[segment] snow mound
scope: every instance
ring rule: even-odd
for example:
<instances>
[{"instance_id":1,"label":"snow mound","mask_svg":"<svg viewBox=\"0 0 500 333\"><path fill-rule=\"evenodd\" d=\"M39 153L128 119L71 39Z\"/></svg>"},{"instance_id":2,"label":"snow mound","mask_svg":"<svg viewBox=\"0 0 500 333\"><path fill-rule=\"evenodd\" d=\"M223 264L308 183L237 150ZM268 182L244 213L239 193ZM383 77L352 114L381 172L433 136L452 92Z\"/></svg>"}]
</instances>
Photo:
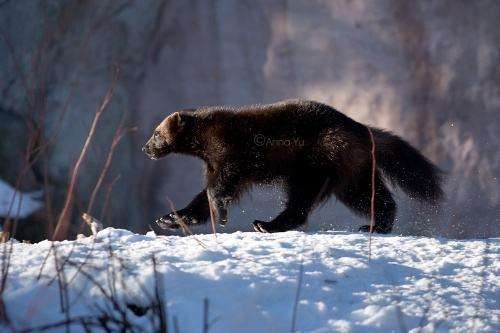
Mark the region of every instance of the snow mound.
<instances>
[{"instance_id":1,"label":"snow mound","mask_svg":"<svg viewBox=\"0 0 500 333\"><path fill-rule=\"evenodd\" d=\"M298 290L295 327L299 332L472 332L499 332L499 299L500 239L474 240L452 240L416 237L372 236L371 260L368 260L368 236L364 234L287 232L275 234L241 233L182 237L172 236L139 235L123 230L107 228L95 237L54 243L55 249L45 262L40 279L36 280L52 243L46 240L34 245L19 243L13 244L12 262L3 299L12 327L18 330L39 327L77 317L98 315L105 310L111 313L122 311L131 322L148 331L154 323L147 318L152 312L149 297L159 290L164 301L170 329L176 324L182 332L201 332L205 323L211 332L290 332L295 301ZM59 274L68 287L67 295L61 294L55 268L71 253L69 265ZM85 331L83 327L74 323L71 332ZM119 304L114 306L109 299L110 294ZM57 326L55 331L64 331L65 327ZM86 262L78 272L78 263ZM157 265L153 270L153 255Z\"/></svg>"},{"instance_id":2,"label":"snow mound","mask_svg":"<svg viewBox=\"0 0 500 333\"><path fill-rule=\"evenodd\" d=\"M8 214L13 218L25 218L41 208L43 207L42 203L38 200L42 192L39 191L27 193L22 193L18 191L6 182L0 179L0 217L7 217Z\"/></svg>"}]
</instances>

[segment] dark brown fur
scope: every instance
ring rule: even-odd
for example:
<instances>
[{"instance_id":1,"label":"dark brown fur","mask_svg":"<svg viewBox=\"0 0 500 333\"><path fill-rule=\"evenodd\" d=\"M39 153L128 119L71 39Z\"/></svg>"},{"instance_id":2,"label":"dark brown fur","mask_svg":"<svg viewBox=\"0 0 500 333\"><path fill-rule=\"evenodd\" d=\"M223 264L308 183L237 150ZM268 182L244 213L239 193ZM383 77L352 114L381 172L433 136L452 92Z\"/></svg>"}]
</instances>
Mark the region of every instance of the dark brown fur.
<instances>
[{"instance_id":1,"label":"dark brown fur","mask_svg":"<svg viewBox=\"0 0 500 333\"><path fill-rule=\"evenodd\" d=\"M271 183L283 185L289 198L285 210L270 222L254 221L255 231L266 232L286 231L303 225L313 208L333 194L352 211L363 216L368 216L370 212L371 182L371 143L367 127L355 121L327 105L311 101L290 100L268 105L249 106L237 108L223 107L212 107L177 112L169 116L156 128L155 133L143 149L151 158L157 159L173 152L200 157L206 164L206 188L197 195L186 208L159 218L155 223L163 229L179 227L179 218L188 224L206 222L210 216L209 199L213 206L217 222L223 224L227 222L227 209L253 184ZM396 209L396 205L389 190L385 185L383 176L398 185L410 195L419 199L434 203L442 196L439 170L415 149L395 135L372 128L376 144L377 169L376 174L375 219L375 232L387 233L392 230ZM368 226L362 226L361 230L368 230Z\"/></svg>"}]
</instances>

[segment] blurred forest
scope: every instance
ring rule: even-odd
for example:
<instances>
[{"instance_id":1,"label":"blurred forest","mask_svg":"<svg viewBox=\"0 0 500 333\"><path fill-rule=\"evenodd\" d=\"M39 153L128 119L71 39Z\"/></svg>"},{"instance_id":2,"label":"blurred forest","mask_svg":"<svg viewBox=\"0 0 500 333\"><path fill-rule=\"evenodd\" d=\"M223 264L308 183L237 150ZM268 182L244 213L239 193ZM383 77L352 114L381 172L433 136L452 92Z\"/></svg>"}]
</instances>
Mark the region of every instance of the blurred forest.
<instances>
[{"instance_id":1,"label":"blurred forest","mask_svg":"<svg viewBox=\"0 0 500 333\"><path fill-rule=\"evenodd\" d=\"M391 130L409 141L447 173L446 201L438 211L432 211L398 194L399 210L395 233L466 238L500 235L500 135L500 1L442 0L438 1L262 0L218 1L174 0L114 0L86 1L0 0L0 178L25 191L44 190L44 210L19 221L18 232L29 238L44 238L52 231L64 204L71 173L80 154L95 115L107 93L112 95L98 123L76 179L73 199L68 203L73 233L77 232L80 214L89 210L107 226L122 227L141 232L158 216L170 212L169 197L178 209L183 207L202 186L201 162L189 157L173 156L153 163L140 150L157 122L177 109L209 105L240 105L272 102L288 98L307 98L330 104L358 121ZM254 189L232 210L227 231L251 230L250 222L256 219L268 219L279 211L283 195L272 188ZM314 230L328 229L356 230L361 221L333 199L311 217L309 229ZM114 137L118 137L108 171L102 174ZM26 164L26 146L38 153L31 163ZM90 199L101 175L101 185L91 205ZM192 230L196 232L209 232L209 225Z\"/></svg>"}]
</instances>

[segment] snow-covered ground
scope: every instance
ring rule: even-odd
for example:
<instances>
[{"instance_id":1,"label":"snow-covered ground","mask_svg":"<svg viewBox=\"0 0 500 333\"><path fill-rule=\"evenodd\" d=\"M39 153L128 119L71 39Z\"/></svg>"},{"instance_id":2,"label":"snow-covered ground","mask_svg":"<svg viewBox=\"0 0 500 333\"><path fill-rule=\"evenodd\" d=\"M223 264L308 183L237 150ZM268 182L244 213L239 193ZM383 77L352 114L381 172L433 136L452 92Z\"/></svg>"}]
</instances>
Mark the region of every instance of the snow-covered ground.
<instances>
[{"instance_id":1,"label":"snow-covered ground","mask_svg":"<svg viewBox=\"0 0 500 333\"><path fill-rule=\"evenodd\" d=\"M0 179L0 217L5 217L9 216L12 218L25 218L41 208L43 205L39 199L43 193L41 191L37 191L29 193L23 193L17 190L6 182Z\"/></svg>"},{"instance_id":2,"label":"snow-covered ground","mask_svg":"<svg viewBox=\"0 0 500 333\"><path fill-rule=\"evenodd\" d=\"M295 330L303 332L474 332L500 332L499 287L500 239L476 240L451 240L419 237L373 236L370 262L368 258L368 238L366 234L288 232L276 234L242 233L193 236L188 237L144 235L109 228L99 232L96 243L92 237L56 243L56 261L52 253L44 266L42 277L37 280L43 261L51 247L49 240L33 245L18 243L13 246L12 264L3 298L12 327L19 330L85 316L99 316L105 311L118 313L104 293L115 299L129 321L148 331L152 310L145 308L155 293L155 281L161 281L161 288L156 288L164 296L170 330L176 321L180 332L203 332L203 322L209 323L208 332L290 332L299 277L302 277L296 312ZM55 265L60 264L71 250L71 260L60 277L68 286L67 313L61 312L61 301ZM77 262L83 262L91 249L91 254L81 272L75 276ZM145 315L137 316L123 304L134 304L129 308L142 309ZM152 255L157 261L157 275L153 269ZM71 331L83 331L82 327L74 324Z\"/></svg>"}]
</instances>

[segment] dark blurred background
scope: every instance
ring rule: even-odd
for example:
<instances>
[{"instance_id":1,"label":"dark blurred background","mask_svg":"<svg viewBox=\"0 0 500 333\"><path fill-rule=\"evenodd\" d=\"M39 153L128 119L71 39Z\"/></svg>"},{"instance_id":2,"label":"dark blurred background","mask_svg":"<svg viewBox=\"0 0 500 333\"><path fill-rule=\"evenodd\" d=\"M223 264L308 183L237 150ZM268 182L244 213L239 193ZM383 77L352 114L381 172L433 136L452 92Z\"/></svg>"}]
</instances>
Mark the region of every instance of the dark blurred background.
<instances>
[{"instance_id":1,"label":"dark blurred background","mask_svg":"<svg viewBox=\"0 0 500 333\"><path fill-rule=\"evenodd\" d=\"M127 132L117 147L91 213L107 226L122 227L143 233L154 218L170 211L167 198L171 199L177 208L182 208L202 186L200 160L175 155L156 162L148 160L140 149L157 122L177 109L217 104L238 105L274 102L285 98L307 98L330 104L360 122L389 129L406 139L447 172L446 201L437 213L419 205L398 194L399 210L396 232L405 234L456 237L500 236L500 150L500 1L408 1L398 0L356 1L284 0L198 1L190 0L126 1L114 0L84 1L0 0L0 177L14 186L24 165L23 154L31 137L36 136L35 145L44 147L35 161L24 174L19 187L22 191L44 190L45 209L19 222L18 232L43 239L56 220L64 201L71 171L79 155L97 109L111 84L115 67L121 69L114 94L99 123L78 176L71 213L73 225L79 223L106 160L114 134L122 119L124 128L137 126L137 132ZM268 219L279 211L282 194L274 187L254 190L232 209L228 231L249 230L253 219ZM329 229L356 230L361 221L332 199L312 216L310 229ZM210 227L202 226L192 231L207 232Z\"/></svg>"}]
</instances>

